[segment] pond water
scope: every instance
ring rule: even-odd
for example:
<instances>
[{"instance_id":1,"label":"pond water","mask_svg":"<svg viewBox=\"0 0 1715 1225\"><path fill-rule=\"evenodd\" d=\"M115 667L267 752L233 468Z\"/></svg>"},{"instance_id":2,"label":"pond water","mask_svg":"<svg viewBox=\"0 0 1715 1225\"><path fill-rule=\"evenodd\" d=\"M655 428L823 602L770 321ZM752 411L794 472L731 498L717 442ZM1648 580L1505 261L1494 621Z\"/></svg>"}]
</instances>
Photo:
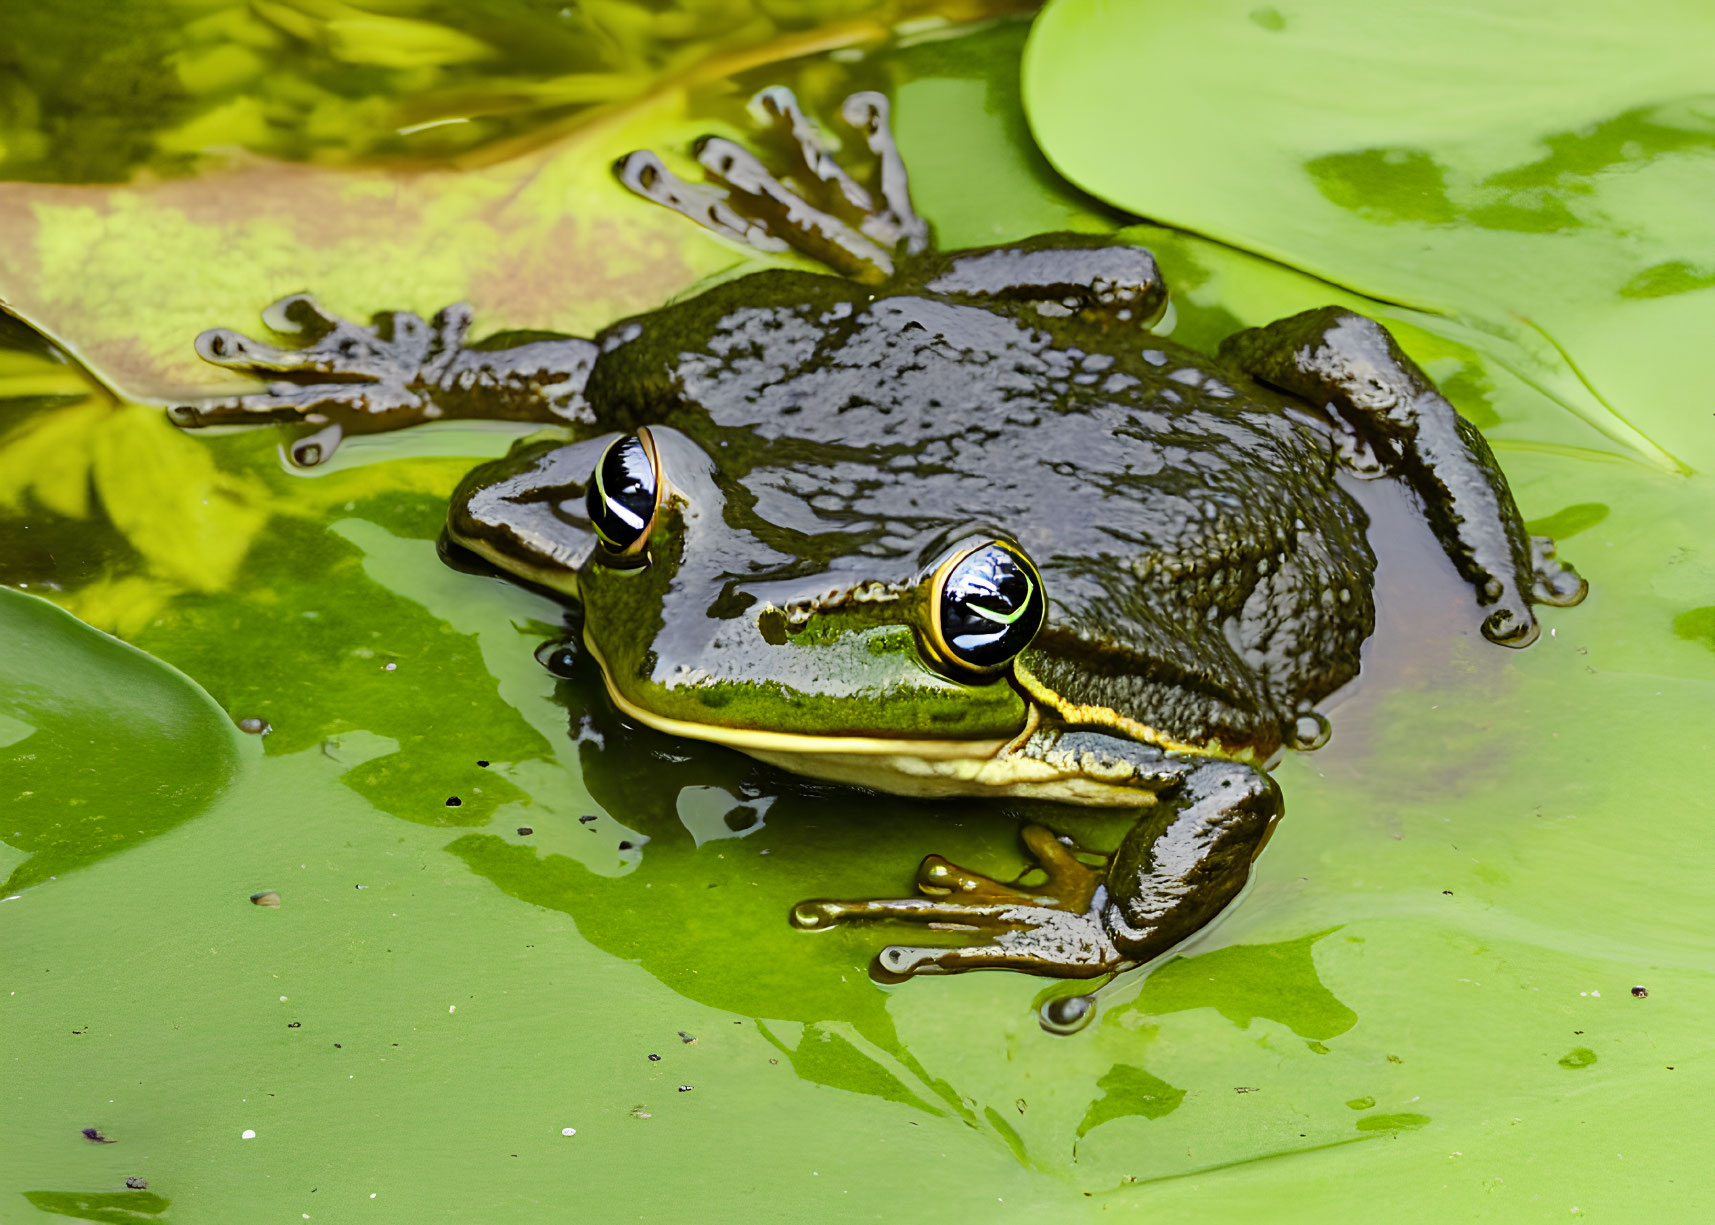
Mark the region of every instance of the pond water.
<instances>
[{"instance_id":1,"label":"pond water","mask_svg":"<svg viewBox=\"0 0 1715 1225\"><path fill-rule=\"evenodd\" d=\"M1711 1107L1715 852L1702 834L1715 688L1715 587L1707 404L1689 421L1709 240L1624 300L1655 312L1645 362L1612 355L1541 371L1481 315L1384 293L1393 264L1331 268L1331 240L1237 248L1246 219L1174 193L1146 224L1070 187L1031 144L1017 82L1027 23L940 24L901 8L513 8L497 2L453 21L422 5L188 5L166 24L137 9L89 34L101 6L38 14L32 63L65 64L85 37L78 73L11 75L0 159L0 482L0 1053L0 1218L108 1221L449 1220L1311 1220L1365 1209L1395 1221L1631 1219L1711 1198L1700 1172ZM584 333L731 271L742 255L621 193L606 168L631 147L679 149L710 128L738 135L744 97L783 81L821 111L855 88L888 89L917 202L947 248L1066 228L1124 232L1155 251L1175 294L1175 336L1204 348L1232 330L1334 300L1380 316L1491 439L1526 515L1591 582L1584 606L1543 612L1544 636L1523 653L1485 644L1465 593L1403 497L1361 486L1383 566L1363 677L1329 705L1333 742L1279 766L1288 812L1239 902L1168 960L1102 987L1092 1023L1072 1037L1045 1033L1037 1009L1065 986L1005 973L874 983L875 929L799 934L784 919L801 897L870 895L932 851L1001 878L1023 870L1017 807L912 802L805 784L730 752L676 741L618 721L586 667L559 679L535 660L572 614L546 596L444 566L436 548L447 496L469 466L526 430L458 424L351 442L313 473L285 467L276 431L180 435L157 406L219 385L189 341L305 287L345 315L473 301L482 331L529 327ZM1663 146L1706 174L1708 121L1691 111ZM1099 842L1106 821L1042 809L1033 814ZM1401 173L1387 157L1331 162L1345 178ZM1199 172L1193 152L1174 150L1162 174ZM1481 228L1450 205L1433 227Z\"/></svg>"}]
</instances>

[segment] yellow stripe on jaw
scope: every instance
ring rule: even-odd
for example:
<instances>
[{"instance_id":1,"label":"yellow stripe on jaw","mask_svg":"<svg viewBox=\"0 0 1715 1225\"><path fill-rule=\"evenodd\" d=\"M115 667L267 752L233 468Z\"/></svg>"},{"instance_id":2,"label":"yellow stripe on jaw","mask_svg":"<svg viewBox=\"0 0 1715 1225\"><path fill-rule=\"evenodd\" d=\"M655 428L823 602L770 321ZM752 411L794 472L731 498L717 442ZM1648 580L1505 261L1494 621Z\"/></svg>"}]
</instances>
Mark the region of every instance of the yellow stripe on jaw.
<instances>
[{"instance_id":1,"label":"yellow stripe on jaw","mask_svg":"<svg viewBox=\"0 0 1715 1225\"><path fill-rule=\"evenodd\" d=\"M1038 799L1095 807L1138 807L1155 802L1149 790L1087 774L1081 762L1070 759L1057 763L1013 751L1039 720L1033 705L1022 736L1006 741L915 740L753 731L703 724L659 716L640 708L618 692L601 657L586 636L585 645L600 667L611 699L623 714L664 733L724 745L801 775L929 799L966 796Z\"/></svg>"},{"instance_id":2,"label":"yellow stripe on jaw","mask_svg":"<svg viewBox=\"0 0 1715 1225\"><path fill-rule=\"evenodd\" d=\"M569 567L550 569L532 565L513 555L504 553L478 538L467 538L449 528L447 533L454 543L484 559L507 574L568 596L575 600L580 599L576 569Z\"/></svg>"},{"instance_id":3,"label":"yellow stripe on jaw","mask_svg":"<svg viewBox=\"0 0 1715 1225\"><path fill-rule=\"evenodd\" d=\"M930 740L775 732L698 723L655 714L635 704L618 690L605 661L585 630L584 645L599 667L610 697L621 712L647 726L671 735L725 745L742 751L781 754L911 757L929 761L948 761L995 758L1012 740L1008 739L976 740Z\"/></svg>"},{"instance_id":4,"label":"yellow stripe on jaw","mask_svg":"<svg viewBox=\"0 0 1715 1225\"><path fill-rule=\"evenodd\" d=\"M1214 738L1200 744L1179 740L1106 706L1081 705L1071 702L1048 687L1018 660L1013 660L1012 667L1014 678L1027 694L1053 711L1069 725L1111 728L1133 741L1148 744L1165 750L1244 761L1253 760L1256 753L1248 746L1236 751L1230 750Z\"/></svg>"}]
</instances>

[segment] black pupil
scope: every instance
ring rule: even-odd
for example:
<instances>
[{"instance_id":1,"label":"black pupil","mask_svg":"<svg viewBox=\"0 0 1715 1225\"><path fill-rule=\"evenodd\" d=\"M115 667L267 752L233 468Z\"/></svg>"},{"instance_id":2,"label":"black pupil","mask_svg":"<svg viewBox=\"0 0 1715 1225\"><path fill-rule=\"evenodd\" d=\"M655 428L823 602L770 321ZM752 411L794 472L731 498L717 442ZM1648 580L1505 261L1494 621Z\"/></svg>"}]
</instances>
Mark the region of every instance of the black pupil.
<instances>
[{"instance_id":1,"label":"black pupil","mask_svg":"<svg viewBox=\"0 0 1715 1225\"><path fill-rule=\"evenodd\" d=\"M634 435L619 440L609 446L598 463L586 494L586 506L589 517L599 536L610 549L623 552L636 544L648 529L656 504L657 478L647 450L640 438Z\"/></svg>"},{"instance_id":2,"label":"black pupil","mask_svg":"<svg viewBox=\"0 0 1715 1225\"><path fill-rule=\"evenodd\" d=\"M995 667L1013 658L1031 642L1044 620L1045 604L1038 576L1028 562L1014 552L996 543L977 549L955 565L944 581L940 597L940 619L943 640L957 661L979 668Z\"/></svg>"}]
</instances>

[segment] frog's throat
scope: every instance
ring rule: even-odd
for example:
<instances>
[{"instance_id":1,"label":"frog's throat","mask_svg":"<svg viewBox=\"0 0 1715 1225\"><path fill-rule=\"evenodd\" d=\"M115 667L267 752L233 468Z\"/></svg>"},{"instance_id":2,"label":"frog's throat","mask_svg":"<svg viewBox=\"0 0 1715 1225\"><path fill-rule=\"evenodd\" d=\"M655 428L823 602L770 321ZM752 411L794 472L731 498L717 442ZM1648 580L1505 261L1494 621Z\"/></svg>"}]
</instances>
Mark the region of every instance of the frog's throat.
<instances>
[{"instance_id":1,"label":"frog's throat","mask_svg":"<svg viewBox=\"0 0 1715 1225\"><path fill-rule=\"evenodd\" d=\"M797 774L914 797L988 796L1044 799L1090 806L1133 807L1152 802L1153 796L1129 780L1130 770L1116 770L1111 778L1091 769L1089 763L1070 755L1031 757L1015 750L1037 724L1038 715L1032 706L1023 732L1012 739L946 740L814 735L705 725L658 715L635 704L616 688L605 661L585 634L585 646L599 667L610 698L621 714L666 734L727 746Z\"/></svg>"},{"instance_id":2,"label":"frog's throat","mask_svg":"<svg viewBox=\"0 0 1715 1225\"><path fill-rule=\"evenodd\" d=\"M1146 744L1171 752L1249 760L1255 753L1247 748L1234 749L1214 739L1199 743L1179 740L1106 706L1083 705L1071 702L1051 689L1025 667L1021 661L1015 660L1012 669L1017 686L1030 698L1052 712L1068 726L1112 729L1132 741Z\"/></svg>"}]
</instances>

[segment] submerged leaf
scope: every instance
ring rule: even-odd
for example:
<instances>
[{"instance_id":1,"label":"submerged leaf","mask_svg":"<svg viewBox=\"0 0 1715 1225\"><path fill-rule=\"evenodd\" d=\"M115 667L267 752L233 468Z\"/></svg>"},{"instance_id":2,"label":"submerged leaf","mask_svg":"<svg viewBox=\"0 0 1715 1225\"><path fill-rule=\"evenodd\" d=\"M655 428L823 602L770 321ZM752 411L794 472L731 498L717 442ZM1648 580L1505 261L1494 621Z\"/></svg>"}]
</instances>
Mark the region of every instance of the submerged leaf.
<instances>
[{"instance_id":1,"label":"submerged leaf","mask_svg":"<svg viewBox=\"0 0 1715 1225\"><path fill-rule=\"evenodd\" d=\"M1332 928L1275 944L1232 945L1192 957L1174 957L1152 973L1132 1007L1151 1016L1199 1008L1212 1008L1240 1028L1248 1027L1254 1019L1267 1019L1285 1026L1301 1037L1320 1041L1343 1035L1357 1023L1357 1015L1322 983L1313 960L1312 947L1331 933Z\"/></svg>"},{"instance_id":2,"label":"submerged leaf","mask_svg":"<svg viewBox=\"0 0 1715 1225\"><path fill-rule=\"evenodd\" d=\"M1186 1091L1171 1085L1142 1068L1117 1063L1096 1083L1104 1094L1092 1103L1078 1127L1077 1134L1082 1136L1105 1123L1121 1117L1139 1116L1151 1119L1163 1118L1178 1108L1186 1097Z\"/></svg>"},{"instance_id":3,"label":"submerged leaf","mask_svg":"<svg viewBox=\"0 0 1715 1225\"><path fill-rule=\"evenodd\" d=\"M208 445L173 428L158 410L88 397L81 403L36 412L0 441L8 460L0 474L0 511L18 519L35 506L71 520L87 521L102 514L151 572L148 580L136 575L105 576L95 586L124 589L124 599L114 600L114 593L82 592L79 612L93 624L123 632L134 629L173 590L210 591L227 585L271 511L271 493L259 479L227 472L218 466Z\"/></svg>"},{"instance_id":4,"label":"submerged leaf","mask_svg":"<svg viewBox=\"0 0 1715 1225\"><path fill-rule=\"evenodd\" d=\"M73 406L38 414L0 440L8 459L0 475L0 509L20 512L31 498L58 515L79 519L87 518L91 510L88 437L112 416L112 405L90 399Z\"/></svg>"},{"instance_id":5,"label":"submerged leaf","mask_svg":"<svg viewBox=\"0 0 1715 1225\"><path fill-rule=\"evenodd\" d=\"M206 446L170 425L161 413L143 406L129 406L111 414L89 440L93 485L109 518L156 571L195 591L217 590L227 586L251 543L270 513L268 492L258 480L220 471Z\"/></svg>"}]
</instances>

